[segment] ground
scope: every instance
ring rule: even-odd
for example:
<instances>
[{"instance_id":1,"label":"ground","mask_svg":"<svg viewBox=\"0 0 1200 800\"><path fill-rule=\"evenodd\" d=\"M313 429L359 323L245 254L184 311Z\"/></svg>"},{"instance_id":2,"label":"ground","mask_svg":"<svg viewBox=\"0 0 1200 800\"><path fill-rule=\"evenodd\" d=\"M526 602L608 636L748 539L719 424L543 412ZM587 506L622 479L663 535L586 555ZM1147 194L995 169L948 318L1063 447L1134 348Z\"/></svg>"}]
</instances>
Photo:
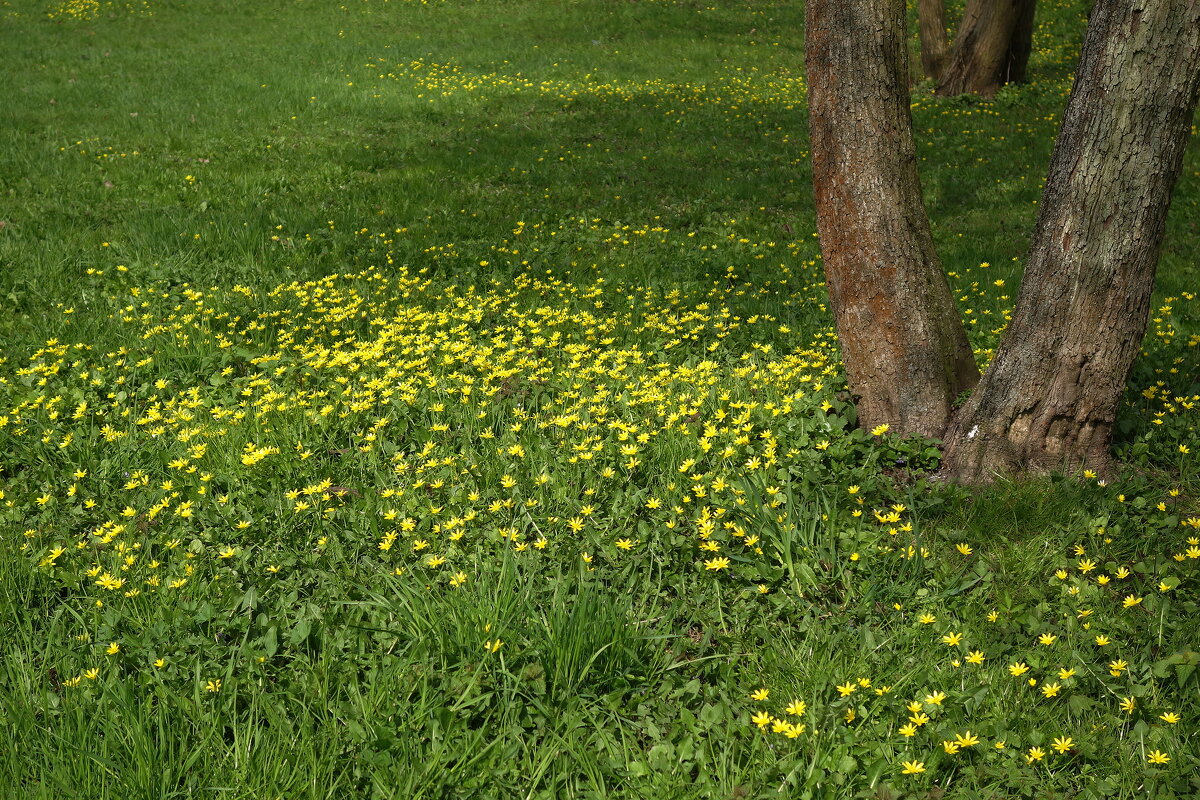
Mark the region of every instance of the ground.
<instances>
[{"instance_id":1,"label":"ground","mask_svg":"<svg viewBox=\"0 0 1200 800\"><path fill-rule=\"evenodd\" d=\"M1152 320L1118 424L1119 480L1073 474L970 491L928 483L937 444L855 427L824 292L807 165L801 9L795 2L266 0L258 4L1 0L8 100L0 110L0 580L0 717L13 743L0 754L4 797L813 797L1173 797L1197 792L1198 409L1200 149L1193 141L1171 213ZM981 364L1007 324L1087 6L1062 0L1041 7L1030 83L988 101L936 98L918 83L912 100L922 178L940 252Z\"/></svg>"}]
</instances>

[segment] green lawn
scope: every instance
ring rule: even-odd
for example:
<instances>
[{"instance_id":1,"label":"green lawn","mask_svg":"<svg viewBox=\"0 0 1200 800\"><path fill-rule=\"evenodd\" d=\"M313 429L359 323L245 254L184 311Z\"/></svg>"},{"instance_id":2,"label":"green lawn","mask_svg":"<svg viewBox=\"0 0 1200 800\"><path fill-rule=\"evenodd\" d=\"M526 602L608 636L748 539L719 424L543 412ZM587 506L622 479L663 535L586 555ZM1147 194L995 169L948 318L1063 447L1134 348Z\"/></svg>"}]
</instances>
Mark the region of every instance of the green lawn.
<instances>
[{"instance_id":1,"label":"green lawn","mask_svg":"<svg viewBox=\"0 0 1200 800\"><path fill-rule=\"evenodd\" d=\"M493 0L413 1L0 0L0 337L0 729L0 798L1067 798L1195 796L1200 772L1200 475L1200 146L1194 138L1172 208L1151 323L1118 426L1119 482L1077 474L970 491L927 483L937 447L854 428L821 275L810 190L800 3L777 0ZM1029 85L1005 89L995 101L935 98L918 83L912 107L924 186L939 250L982 363L1010 314L1085 15L1083 0L1042 3Z\"/></svg>"}]
</instances>

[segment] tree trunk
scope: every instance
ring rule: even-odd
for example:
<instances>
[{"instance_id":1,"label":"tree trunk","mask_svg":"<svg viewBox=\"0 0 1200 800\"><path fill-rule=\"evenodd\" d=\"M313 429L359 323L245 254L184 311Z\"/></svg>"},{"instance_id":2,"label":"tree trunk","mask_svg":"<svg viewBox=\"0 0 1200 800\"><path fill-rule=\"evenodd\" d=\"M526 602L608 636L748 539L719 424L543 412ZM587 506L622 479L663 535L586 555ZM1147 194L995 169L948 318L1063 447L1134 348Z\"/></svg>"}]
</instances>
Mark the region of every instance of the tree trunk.
<instances>
[{"instance_id":1,"label":"tree trunk","mask_svg":"<svg viewBox=\"0 0 1200 800\"><path fill-rule=\"evenodd\" d=\"M1005 83L1024 81L1030 51L1036 0L969 0L948 60L936 78L939 82L935 93L946 97L970 92L991 98Z\"/></svg>"},{"instance_id":2,"label":"tree trunk","mask_svg":"<svg viewBox=\"0 0 1200 800\"><path fill-rule=\"evenodd\" d=\"M993 474L1086 467L1107 471L1112 428L1121 397L1145 331L1156 266L1172 191L1180 172L1200 88L1200 3L1195 0L1098 0L1092 11L1073 88L1053 154L1028 264L1011 324L985 376L948 431L944 473L958 481L988 480Z\"/></svg>"},{"instance_id":3,"label":"tree trunk","mask_svg":"<svg viewBox=\"0 0 1200 800\"><path fill-rule=\"evenodd\" d=\"M944 0L918 0L919 37L923 72L927 78L936 81L940 79L949 48L946 26L946 20Z\"/></svg>"},{"instance_id":4,"label":"tree trunk","mask_svg":"<svg viewBox=\"0 0 1200 800\"><path fill-rule=\"evenodd\" d=\"M808 0L806 11L806 56L817 223L827 282L850 389L856 395L860 426L871 427L886 423L899 435L940 436L947 423L956 397L978 381L977 368L934 247L918 179L910 113L904 0Z\"/></svg>"}]
</instances>

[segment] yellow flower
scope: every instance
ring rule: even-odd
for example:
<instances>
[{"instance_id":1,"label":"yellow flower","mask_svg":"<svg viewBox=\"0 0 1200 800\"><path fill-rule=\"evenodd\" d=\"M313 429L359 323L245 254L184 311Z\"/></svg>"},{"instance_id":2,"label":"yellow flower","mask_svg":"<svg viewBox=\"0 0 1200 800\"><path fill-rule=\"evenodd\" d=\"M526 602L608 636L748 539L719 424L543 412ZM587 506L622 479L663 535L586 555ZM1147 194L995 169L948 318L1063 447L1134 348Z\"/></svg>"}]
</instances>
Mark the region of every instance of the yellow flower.
<instances>
[{"instance_id":1,"label":"yellow flower","mask_svg":"<svg viewBox=\"0 0 1200 800\"><path fill-rule=\"evenodd\" d=\"M800 716L804 715L807 707L805 702L801 700L795 700L787 706L786 711L789 715Z\"/></svg>"},{"instance_id":2,"label":"yellow flower","mask_svg":"<svg viewBox=\"0 0 1200 800\"><path fill-rule=\"evenodd\" d=\"M752 692L750 698L756 701L762 701L767 699L769 695L769 690L765 688L759 688Z\"/></svg>"},{"instance_id":3,"label":"yellow flower","mask_svg":"<svg viewBox=\"0 0 1200 800\"><path fill-rule=\"evenodd\" d=\"M838 685L836 688L841 697L846 697L856 691L858 687L855 682L851 681L843 685Z\"/></svg>"},{"instance_id":4,"label":"yellow flower","mask_svg":"<svg viewBox=\"0 0 1200 800\"><path fill-rule=\"evenodd\" d=\"M218 693L221 689L222 683L221 679L217 679L206 681L205 690L211 693Z\"/></svg>"},{"instance_id":5,"label":"yellow flower","mask_svg":"<svg viewBox=\"0 0 1200 800\"><path fill-rule=\"evenodd\" d=\"M1031 747L1026 754L1027 763L1032 763L1040 760L1045 757L1045 752L1039 747Z\"/></svg>"},{"instance_id":6,"label":"yellow flower","mask_svg":"<svg viewBox=\"0 0 1200 800\"><path fill-rule=\"evenodd\" d=\"M1159 718L1169 724L1175 724L1179 722L1181 718L1179 714L1175 712L1169 712L1161 714Z\"/></svg>"},{"instance_id":7,"label":"yellow flower","mask_svg":"<svg viewBox=\"0 0 1200 800\"><path fill-rule=\"evenodd\" d=\"M1104 635L1097 635L1095 638L1095 642L1097 646L1106 646L1111 642L1110 638Z\"/></svg>"},{"instance_id":8,"label":"yellow flower","mask_svg":"<svg viewBox=\"0 0 1200 800\"><path fill-rule=\"evenodd\" d=\"M1072 737L1060 737L1055 739L1052 745L1053 749L1061 754L1066 752L1072 748L1074 744Z\"/></svg>"},{"instance_id":9,"label":"yellow flower","mask_svg":"<svg viewBox=\"0 0 1200 800\"><path fill-rule=\"evenodd\" d=\"M1170 758L1164 753L1158 750L1152 750L1147 756L1147 762L1153 764L1164 764L1170 761Z\"/></svg>"},{"instance_id":10,"label":"yellow flower","mask_svg":"<svg viewBox=\"0 0 1200 800\"><path fill-rule=\"evenodd\" d=\"M1061 684L1055 683L1053 684L1046 684L1041 687L1041 691L1046 698L1051 698L1057 696L1061 688Z\"/></svg>"},{"instance_id":11,"label":"yellow flower","mask_svg":"<svg viewBox=\"0 0 1200 800\"><path fill-rule=\"evenodd\" d=\"M928 694L924 699L924 703L931 705L941 705L946 698L945 692L939 692Z\"/></svg>"},{"instance_id":12,"label":"yellow flower","mask_svg":"<svg viewBox=\"0 0 1200 800\"><path fill-rule=\"evenodd\" d=\"M120 652L120 648L119 644L115 642L111 642L106 649L106 653L109 655L114 655Z\"/></svg>"},{"instance_id":13,"label":"yellow flower","mask_svg":"<svg viewBox=\"0 0 1200 800\"><path fill-rule=\"evenodd\" d=\"M946 753L952 755L957 753L961 746L954 741L950 740L945 740L941 743Z\"/></svg>"},{"instance_id":14,"label":"yellow flower","mask_svg":"<svg viewBox=\"0 0 1200 800\"><path fill-rule=\"evenodd\" d=\"M1045 646L1051 646L1056 640L1058 636L1048 633L1043 633L1038 638L1039 643Z\"/></svg>"},{"instance_id":15,"label":"yellow flower","mask_svg":"<svg viewBox=\"0 0 1200 800\"><path fill-rule=\"evenodd\" d=\"M1133 696L1129 696L1122 699L1120 703L1120 708L1128 714L1132 714L1136 707L1136 700Z\"/></svg>"},{"instance_id":16,"label":"yellow flower","mask_svg":"<svg viewBox=\"0 0 1200 800\"><path fill-rule=\"evenodd\" d=\"M730 559L726 557L719 557L704 562L705 570L719 570L727 568L730 563Z\"/></svg>"},{"instance_id":17,"label":"yellow flower","mask_svg":"<svg viewBox=\"0 0 1200 800\"><path fill-rule=\"evenodd\" d=\"M752 722L761 728L764 727L772 722L772 716L765 710L760 710L750 717Z\"/></svg>"},{"instance_id":18,"label":"yellow flower","mask_svg":"<svg viewBox=\"0 0 1200 800\"><path fill-rule=\"evenodd\" d=\"M898 729L899 734L906 737L913 737L917 732L917 727L912 723L907 723Z\"/></svg>"},{"instance_id":19,"label":"yellow flower","mask_svg":"<svg viewBox=\"0 0 1200 800\"><path fill-rule=\"evenodd\" d=\"M886 433L889 429L889 424L885 423L874 427L871 431L871 435L876 436L880 436Z\"/></svg>"},{"instance_id":20,"label":"yellow flower","mask_svg":"<svg viewBox=\"0 0 1200 800\"><path fill-rule=\"evenodd\" d=\"M985 657L982 651L976 650L971 652L970 652L966 658L967 663L978 665L982 663L985 659Z\"/></svg>"},{"instance_id":21,"label":"yellow flower","mask_svg":"<svg viewBox=\"0 0 1200 800\"><path fill-rule=\"evenodd\" d=\"M629 550L633 548L636 542L627 538L623 538L617 540L615 544L619 548L625 550Z\"/></svg>"},{"instance_id":22,"label":"yellow flower","mask_svg":"<svg viewBox=\"0 0 1200 800\"><path fill-rule=\"evenodd\" d=\"M963 555L972 555L973 550L969 544L963 543L956 544L956 549Z\"/></svg>"},{"instance_id":23,"label":"yellow flower","mask_svg":"<svg viewBox=\"0 0 1200 800\"><path fill-rule=\"evenodd\" d=\"M980 739L969 730L968 730L961 734L956 735L955 742L959 747L970 747L978 743Z\"/></svg>"},{"instance_id":24,"label":"yellow flower","mask_svg":"<svg viewBox=\"0 0 1200 800\"><path fill-rule=\"evenodd\" d=\"M1123 607L1127 609L1142 603L1142 598L1129 594L1123 600Z\"/></svg>"},{"instance_id":25,"label":"yellow flower","mask_svg":"<svg viewBox=\"0 0 1200 800\"><path fill-rule=\"evenodd\" d=\"M919 774L925 772L926 768L924 762L917 761L907 761L903 762L902 774Z\"/></svg>"},{"instance_id":26,"label":"yellow flower","mask_svg":"<svg viewBox=\"0 0 1200 800\"><path fill-rule=\"evenodd\" d=\"M936 616L930 613L922 613L918 619L920 623L925 624L931 624L936 622Z\"/></svg>"},{"instance_id":27,"label":"yellow flower","mask_svg":"<svg viewBox=\"0 0 1200 800\"><path fill-rule=\"evenodd\" d=\"M948 646L957 646L961 641L963 635L960 633L950 633L942 637L941 641Z\"/></svg>"}]
</instances>

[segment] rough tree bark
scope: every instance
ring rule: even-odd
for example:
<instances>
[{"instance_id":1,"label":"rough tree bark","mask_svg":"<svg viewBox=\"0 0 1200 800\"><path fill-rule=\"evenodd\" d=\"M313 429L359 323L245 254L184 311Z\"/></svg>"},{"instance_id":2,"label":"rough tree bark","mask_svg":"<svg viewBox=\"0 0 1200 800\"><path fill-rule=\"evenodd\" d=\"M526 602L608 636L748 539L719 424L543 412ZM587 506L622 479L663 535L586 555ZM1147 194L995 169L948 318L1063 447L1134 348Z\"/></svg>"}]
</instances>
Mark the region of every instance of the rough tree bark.
<instances>
[{"instance_id":1,"label":"rough tree bark","mask_svg":"<svg viewBox=\"0 0 1200 800\"><path fill-rule=\"evenodd\" d=\"M925 74L937 82L936 94L949 96L971 92L990 98L1006 83L1024 81L1031 49L1036 0L969 0L952 47L947 43L944 0L919 0L918 11L922 61Z\"/></svg>"},{"instance_id":2,"label":"rough tree bark","mask_svg":"<svg viewBox=\"0 0 1200 800\"><path fill-rule=\"evenodd\" d=\"M1181 166L1200 89L1200 0L1097 0L1092 11L1073 88L1053 154L1031 251L1011 325L984 377L947 432L944 471L949 478L967 482L987 479L995 474L1087 466L1103 471L1109 467L1111 434L1117 408L1145 330L1168 206Z\"/></svg>"},{"instance_id":3,"label":"rough tree bark","mask_svg":"<svg viewBox=\"0 0 1200 800\"><path fill-rule=\"evenodd\" d=\"M905 0L808 0L806 11L806 56L817 222L828 287L851 391L856 397L860 424L870 428L886 422L899 435L939 436L944 429L956 397L976 384L978 372L942 268L935 251L917 173L908 94L908 54L904 34Z\"/></svg>"}]
</instances>

